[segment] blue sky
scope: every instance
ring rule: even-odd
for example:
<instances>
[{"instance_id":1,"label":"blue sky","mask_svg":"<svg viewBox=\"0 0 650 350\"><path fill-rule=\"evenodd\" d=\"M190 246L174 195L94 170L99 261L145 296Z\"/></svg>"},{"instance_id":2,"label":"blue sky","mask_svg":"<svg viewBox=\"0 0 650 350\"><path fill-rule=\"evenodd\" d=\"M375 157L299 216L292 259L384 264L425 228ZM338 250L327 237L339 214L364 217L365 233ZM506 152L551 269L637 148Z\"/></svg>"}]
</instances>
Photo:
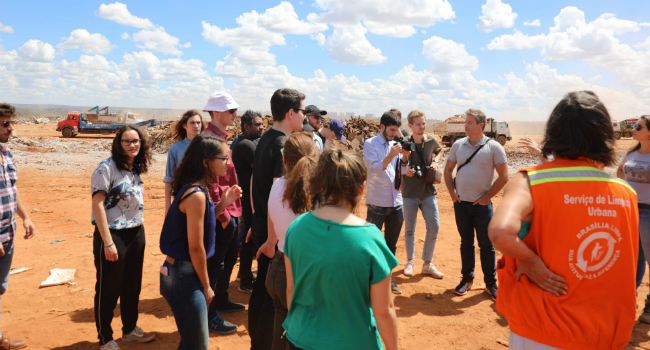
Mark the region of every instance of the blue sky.
<instances>
[{"instance_id":1,"label":"blue sky","mask_svg":"<svg viewBox=\"0 0 650 350\"><path fill-rule=\"evenodd\" d=\"M33 103L175 108L201 108L212 90L228 89L243 107L266 110L273 90L287 86L306 93L308 102L330 111L380 114L393 106L405 112L418 108L425 111L430 118L443 119L472 107L482 109L489 115L505 120L544 120L565 92L591 88L604 100L615 120L650 113L650 2L547 1L543 4L527 1L490 0L476 1L415 0L319 0L283 2L277 1L224 2L180 1L69 2L29 1L2 2L0 10L0 99L12 103Z\"/></svg>"}]
</instances>

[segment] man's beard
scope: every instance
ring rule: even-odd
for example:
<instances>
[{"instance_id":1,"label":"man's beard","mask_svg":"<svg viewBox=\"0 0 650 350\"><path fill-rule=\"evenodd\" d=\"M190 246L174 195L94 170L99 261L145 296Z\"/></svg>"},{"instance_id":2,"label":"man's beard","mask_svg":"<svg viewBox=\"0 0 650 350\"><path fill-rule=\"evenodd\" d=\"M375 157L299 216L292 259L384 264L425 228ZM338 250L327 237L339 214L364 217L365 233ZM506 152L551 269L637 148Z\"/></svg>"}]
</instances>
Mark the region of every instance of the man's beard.
<instances>
[{"instance_id":1,"label":"man's beard","mask_svg":"<svg viewBox=\"0 0 650 350\"><path fill-rule=\"evenodd\" d=\"M390 140L386 132L386 129L384 129L384 131L382 133L385 139L385 140L390 141L393 139L391 137Z\"/></svg>"}]
</instances>

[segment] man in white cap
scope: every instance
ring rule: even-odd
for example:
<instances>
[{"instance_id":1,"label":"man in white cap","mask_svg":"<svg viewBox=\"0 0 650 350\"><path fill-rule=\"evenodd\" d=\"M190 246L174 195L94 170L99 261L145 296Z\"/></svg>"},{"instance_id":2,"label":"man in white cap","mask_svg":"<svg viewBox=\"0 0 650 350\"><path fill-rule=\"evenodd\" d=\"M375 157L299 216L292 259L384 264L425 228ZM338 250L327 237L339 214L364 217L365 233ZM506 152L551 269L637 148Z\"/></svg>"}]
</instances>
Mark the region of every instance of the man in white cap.
<instances>
[{"instance_id":1,"label":"man in white cap","mask_svg":"<svg viewBox=\"0 0 650 350\"><path fill-rule=\"evenodd\" d=\"M228 286L233 268L237 260L241 244L237 238L238 219L242 214L242 206L239 198L217 216L215 255L207 260L209 279L215 295L208 309L209 331L220 334L228 334L236 331L237 326L222 319L219 314L246 310L245 305L229 301ZM228 135L226 128L233 125L237 116L237 109L240 107L229 93L222 91L212 93L203 111L210 113L211 120L203 132L218 135L227 141ZM227 172L225 176L217 176L208 188L212 199L216 203L221 202L221 194L230 187L238 185L235 169L229 152L229 162L227 166Z\"/></svg>"}]
</instances>

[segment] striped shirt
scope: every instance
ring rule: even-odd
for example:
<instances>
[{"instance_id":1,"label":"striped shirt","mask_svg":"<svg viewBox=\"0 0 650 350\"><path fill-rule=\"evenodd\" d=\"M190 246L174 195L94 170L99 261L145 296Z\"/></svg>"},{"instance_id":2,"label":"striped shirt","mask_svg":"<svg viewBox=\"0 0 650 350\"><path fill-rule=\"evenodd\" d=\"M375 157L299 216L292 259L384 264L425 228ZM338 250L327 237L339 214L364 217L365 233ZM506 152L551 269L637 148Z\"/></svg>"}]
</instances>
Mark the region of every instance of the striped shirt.
<instances>
[{"instance_id":1,"label":"striped shirt","mask_svg":"<svg viewBox=\"0 0 650 350\"><path fill-rule=\"evenodd\" d=\"M17 168L13 160L11 152L4 146L0 144L0 153L2 160L2 166L0 170L0 241L3 245L7 242L13 241L16 229L16 220L15 216L17 209L17 189L16 185L17 177Z\"/></svg>"}]
</instances>

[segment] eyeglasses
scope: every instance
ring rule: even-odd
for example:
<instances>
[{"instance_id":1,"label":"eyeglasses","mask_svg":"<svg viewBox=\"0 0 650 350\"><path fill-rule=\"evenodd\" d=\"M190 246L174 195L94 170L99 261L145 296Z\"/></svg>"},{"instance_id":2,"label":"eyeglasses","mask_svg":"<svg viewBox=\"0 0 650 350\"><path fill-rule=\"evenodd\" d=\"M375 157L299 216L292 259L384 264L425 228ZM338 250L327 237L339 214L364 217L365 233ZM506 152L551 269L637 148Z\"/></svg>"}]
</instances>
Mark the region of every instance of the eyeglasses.
<instances>
[{"instance_id":1,"label":"eyeglasses","mask_svg":"<svg viewBox=\"0 0 650 350\"><path fill-rule=\"evenodd\" d=\"M635 124L633 127L635 130L640 131L642 130L642 125L640 124Z\"/></svg>"},{"instance_id":2,"label":"eyeglasses","mask_svg":"<svg viewBox=\"0 0 650 350\"><path fill-rule=\"evenodd\" d=\"M227 160L230 158L226 156L213 156L215 157L211 157L211 159L214 159Z\"/></svg>"},{"instance_id":3,"label":"eyeglasses","mask_svg":"<svg viewBox=\"0 0 650 350\"><path fill-rule=\"evenodd\" d=\"M236 114L237 110L238 109L231 109L227 111L231 114Z\"/></svg>"},{"instance_id":4,"label":"eyeglasses","mask_svg":"<svg viewBox=\"0 0 650 350\"><path fill-rule=\"evenodd\" d=\"M11 125L14 125L14 121L4 121L3 123L2 121L2 126L6 128L7 128Z\"/></svg>"},{"instance_id":5,"label":"eyeglasses","mask_svg":"<svg viewBox=\"0 0 650 350\"><path fill-rule=\"evenodd\" d=\"M299 112L297 111L302 111L304 115L305 109L295 108L294 111Z\"/></svg>"},{"instance_id":6,"label":"eyeglasses","mask_svg":"<svg viewBox=\"0 0 650 350\"><path fill-rule=\"evenodd\" d=\"M139 139L134 139L132 140L121 140L122 145L125 146L133 145L136 146L140 144L141 140Z\"/></svg>"}]
</instances>

